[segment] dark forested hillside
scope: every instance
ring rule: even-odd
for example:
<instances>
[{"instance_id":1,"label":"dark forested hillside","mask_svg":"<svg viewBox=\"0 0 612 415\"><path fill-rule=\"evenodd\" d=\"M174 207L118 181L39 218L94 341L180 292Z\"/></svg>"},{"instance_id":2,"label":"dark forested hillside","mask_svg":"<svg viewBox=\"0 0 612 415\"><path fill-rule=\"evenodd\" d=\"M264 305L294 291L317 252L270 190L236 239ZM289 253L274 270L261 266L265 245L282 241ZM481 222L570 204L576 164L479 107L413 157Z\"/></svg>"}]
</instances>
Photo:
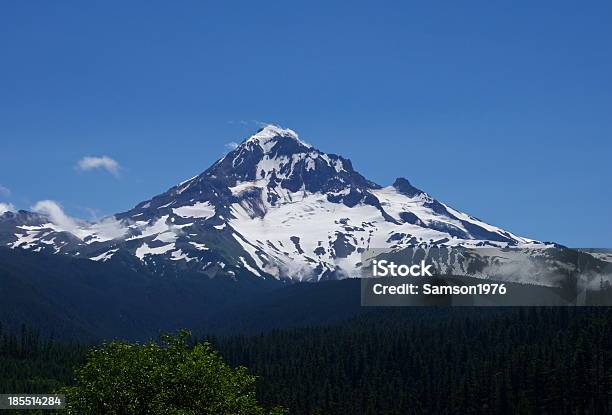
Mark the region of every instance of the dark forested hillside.
<instances>
[{"instance_id":1,"label":"dark forested hillside","mask_svg":"<svg viewBox=\"0 0 612 415\"><path fill-rule=\"evenodd\" d=\"M232 366L243 365L259 377L257 395L265 406L281 405L289 408L291 414L449 414L453 413L522 414L612 414L612 310L607 308L514 308L498 309L450 308L404 308L400 309L379 309L345 322L328 326L275 330L257 335L208 338ZM23 328L16 333L0 335L0 392L42 392L54 390L72 380L72 368L84 360L86 349L84 345L60 343L41 338L32 330Z\"/></svg>"},{"instance_id":2,"label":"dark forested hillside","mask_svg":"<svg viewBox=\"0 0 612 415\"><path fill-rule=\"evenodd\" d=\"M38 328L41 334L48 336L53 332L60 339L95 340L117 338L136 340L155 339L160 333L187 328L197 333L226 332L252 333L279 327L330 324L363 312L360 306L360 285L358 280L333 281L317 284L305 283L287 284L274 280L237 276L236 280L225 278L209 278L201 274L185 273L179 276L152 276L142 269L133 269L120 261L102 263L63 256L0 248L0 319L7 329L18 330L21 323Z\"/></svg>"},{"instance_id":3,"label":"dark forested hillside","mask_svg":"<svg viewBox=\"0 0 612 415\"><path fill-rule=\"evenodd\" d=\"M0 321L0 393L47 393L56 390L60 387L67 384L73 379L73 368L84 359L88 348L86 344L56 342L52 337L42 338L38 331L28 328L23 324L17 332L8 332Z\"/></svg>"},{"instance_id":4,"label":"dark forested hillside","mask_svg":"<svg viewBox=\"0 0 612 415\"><path fill-rule=\"evenodd\" d=\"M277 403L290 407L292 414L331 414L490 413L555 414L612 413L612 310L563 308L538 309L476 310L475 309L432 309L426 316L411 309L377 312L337 326L277 331L253 337L235 337L218 340L218 347L232 364L244 364L261 377L258 395L266 404Z\"/></svg>"}]
</instances>

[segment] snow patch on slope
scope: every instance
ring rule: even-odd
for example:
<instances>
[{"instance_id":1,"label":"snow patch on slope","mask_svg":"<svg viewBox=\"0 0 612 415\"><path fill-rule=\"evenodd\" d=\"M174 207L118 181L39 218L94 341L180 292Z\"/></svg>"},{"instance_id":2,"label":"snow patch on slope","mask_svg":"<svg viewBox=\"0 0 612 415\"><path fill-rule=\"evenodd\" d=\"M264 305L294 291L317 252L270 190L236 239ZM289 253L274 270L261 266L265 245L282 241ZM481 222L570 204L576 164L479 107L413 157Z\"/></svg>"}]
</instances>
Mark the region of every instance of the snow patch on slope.
<instances>
[{"instance_id":1,"label":"snow patch on slope","mask_svg":"<svg viewBox=\"0 0 612 415\"><path fill-rule=\"evenodd\" d=\"M207 201L205 202L199 202L189 206L184 206L177 208L173 208L173 213L184 218L194 218L207 219L215 215L215 207Z\"/></svg>"},{"instance_id":2,"label":"snow patch on slope","mask_svg":"<svg viewBox=\"0 0 612 415\"><path fill-rule=\"evenodd\" d=\"M151 247L145 242L136 250L135 255L137 257L142 261L146 255L160 255L165 253L175 248L174 244L170 244L157 247Z\"/></svg>"}]
</instances>

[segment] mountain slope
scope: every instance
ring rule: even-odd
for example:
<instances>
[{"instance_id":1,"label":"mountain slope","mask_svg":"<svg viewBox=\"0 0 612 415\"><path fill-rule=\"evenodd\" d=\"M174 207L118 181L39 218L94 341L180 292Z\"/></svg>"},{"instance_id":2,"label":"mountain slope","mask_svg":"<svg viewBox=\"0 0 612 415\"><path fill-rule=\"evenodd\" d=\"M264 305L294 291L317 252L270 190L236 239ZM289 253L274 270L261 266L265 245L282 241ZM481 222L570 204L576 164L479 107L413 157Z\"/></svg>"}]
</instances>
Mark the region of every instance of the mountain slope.
<instances>
[{"instance_id":1,"label":"mountain slope","mask_svg":"<svg viewBox=\"0 0 612 415\"><path fill-rule=\"evenodd\" d=\"M391 186L383 187L368 180L354 169L350 160L334 154L326 154L300 140L294 131L268 124L202 173L124 212L96 223L63 224L47 216L24 211L4 213L0 218L0 243L9 247L63 254L100 261L114 261L141 266L156 274L175 275L186 272L196 272L212 277L222 275L232 278L244 273L263 278L302 280L318 280L357 276L365 250L419 248L428 252L433 247L487 248L529 250L530 255L544 255L557 246L523 238L458 211L438 201L403 178L398 178ZM439 263L445 273L466 273L466 262Z\"/></svg>"}]
</instances>

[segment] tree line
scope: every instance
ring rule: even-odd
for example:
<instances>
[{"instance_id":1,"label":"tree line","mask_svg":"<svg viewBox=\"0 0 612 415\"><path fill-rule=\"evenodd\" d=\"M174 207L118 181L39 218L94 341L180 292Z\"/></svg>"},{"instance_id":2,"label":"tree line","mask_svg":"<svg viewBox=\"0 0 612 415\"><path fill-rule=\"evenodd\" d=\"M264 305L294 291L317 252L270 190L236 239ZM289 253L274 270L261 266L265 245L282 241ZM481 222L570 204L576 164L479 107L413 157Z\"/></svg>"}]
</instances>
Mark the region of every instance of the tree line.
<instances>
[{"instance_id":1,"label":"tree line","mask_svg":"<svg viewBox=\"0 0 612 415\"><path fill-rule=\"evenodd\" d=\"M283 404L294 414L515 414L612 414L612 310L606 308L586 309L561 307L557 308L479 309L432 311L437 317L425 318L418 309L386 310L336 326L275 331L257 336L214 339L214 343L230 363L245 365L260 377L257 394L265 404Z\"/></svg>"},{"instance_id":2,"label":"tree line","mask_svg":"<svg viewBox=\"0 0 612 415\"><path fill-rule=\"evenodd\" d=\"M266 409L279 405L288 409L291 414L489 414L612 414L612 308L561 308L462 309L428 309L424 308L380 309L337 325L276 330L252 336L206 337L189 341L190 349L209 342L231 368L245 366L253 377L257 399ZM90 345L60 342L43 338L24 326L19 333L0 332L0 392L47 392L75 384L75 370L86 362Z\"/></svg>"}]
</instances>

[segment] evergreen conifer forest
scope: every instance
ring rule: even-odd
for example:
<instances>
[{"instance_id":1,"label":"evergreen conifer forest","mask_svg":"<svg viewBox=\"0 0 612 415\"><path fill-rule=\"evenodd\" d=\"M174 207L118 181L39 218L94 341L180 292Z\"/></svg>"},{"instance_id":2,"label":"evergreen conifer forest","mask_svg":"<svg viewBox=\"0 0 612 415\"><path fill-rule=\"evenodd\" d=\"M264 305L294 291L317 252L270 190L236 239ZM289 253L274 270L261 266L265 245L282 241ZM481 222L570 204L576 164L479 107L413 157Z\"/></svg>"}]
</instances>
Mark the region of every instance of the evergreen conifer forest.
<instances>
[{"instance_id":1,"label":"evergreen conifer forest","mask_svg":"<svg viewBox=\"0 0 612 415\"><path fill-rule=\"evenodd\" d=\"M283 406L292 414L428 414L466 413L505 414L517 413L602 414L612 412L612 310L605 308L573 308L423 309L376 310L347 321L327 326L278 329L250 336L200 336L191 343L209 342L231 367L245 366L250 374L257 376L256 397L266 407ZM0 393L48 393L74 383L74 369L84 364L89 349L97 345L63 342L41 337L35 331L23 326L19 332L2 331L0 335Z\"/></svg>"}]
</instances>

